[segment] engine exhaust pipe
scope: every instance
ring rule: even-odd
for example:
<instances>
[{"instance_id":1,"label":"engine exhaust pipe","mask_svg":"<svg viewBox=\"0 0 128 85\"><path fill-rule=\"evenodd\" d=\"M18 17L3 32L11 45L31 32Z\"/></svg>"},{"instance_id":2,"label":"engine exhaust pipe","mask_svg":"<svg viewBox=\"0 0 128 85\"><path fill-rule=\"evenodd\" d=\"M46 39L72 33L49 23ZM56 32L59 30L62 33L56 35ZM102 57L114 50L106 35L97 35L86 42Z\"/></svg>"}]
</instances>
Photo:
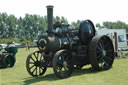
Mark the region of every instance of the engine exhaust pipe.
<instances>
[{"instance_id":1,"label":"engine exhaust pipe","mask_svg":"<svg viewBox=\"0 0 128 85\"><path fill-rule=\"evenodd\" d=\"M53 8L55 8L51 5L47 5L49 6L46 6L47 10L47 14L48 24L48 31L47 29L48 35L51 34L52 34L53 30Z\"/></svg>"}]
</instances>

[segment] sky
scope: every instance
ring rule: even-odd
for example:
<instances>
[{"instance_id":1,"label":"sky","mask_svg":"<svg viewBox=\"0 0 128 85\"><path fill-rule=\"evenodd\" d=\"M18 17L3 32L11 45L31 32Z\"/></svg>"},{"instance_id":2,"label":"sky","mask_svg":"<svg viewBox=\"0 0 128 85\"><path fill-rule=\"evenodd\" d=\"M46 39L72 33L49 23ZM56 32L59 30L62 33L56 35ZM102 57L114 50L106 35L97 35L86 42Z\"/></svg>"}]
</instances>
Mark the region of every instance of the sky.
<instances>
[{"instance_id":1,"label":"sky","mask_svg":"<svg viewBox=\"0 0 128 85\"><path fill-rule=\"evenodd\" d=\"M17 17L24 17L24 16L26 13L31 14L35 14L39 15L44 16L47 14L46 6L49 5L53 5L54 7L54 11L53 15L56 16L64 16L69 22L69 23L73 21L82 20L90 19L94 24L98 23L102 24L103 21L111 21L113 22L119 20L125 22L127 25L128 23L128 5L127 0L0 0L0 13L6 12L8 14L13 14Z\"/></svg>"}]
</instances>

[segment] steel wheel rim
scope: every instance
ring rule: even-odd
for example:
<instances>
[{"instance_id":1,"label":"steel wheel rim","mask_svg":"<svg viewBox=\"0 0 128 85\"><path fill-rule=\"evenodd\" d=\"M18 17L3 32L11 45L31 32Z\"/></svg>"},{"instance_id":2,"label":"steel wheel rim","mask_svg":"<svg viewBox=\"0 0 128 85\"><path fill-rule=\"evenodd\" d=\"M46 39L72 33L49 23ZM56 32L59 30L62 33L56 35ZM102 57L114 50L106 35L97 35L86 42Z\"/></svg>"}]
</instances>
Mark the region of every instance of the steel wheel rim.
<instances>
[{"instance_id":1,"label":"steel wheel rim","mask_svg":"<svg viewBox=\"0 0 128 85\"><path fill-rule=\"evenodd\" d=\"M13 67L14 65L14 57L11 55L7 55L6 57L6 61L5 61L8 67Z\"/></svg>"},{"instance_id":2,"label":"steel wheel rim","mask_svg":"<svg viewBox=\"0 0 128 85\"><path fill-rule=\"evenodd\" d=\"M46 71L47 67L43 65L41 65L45 63L44 57L44 53L41 53L40 51L36 51L32 53L27 57L26 64L26 68L29 74L33 76L34 77L40 76L44 74Z\"/></svg>"}]
</instances>

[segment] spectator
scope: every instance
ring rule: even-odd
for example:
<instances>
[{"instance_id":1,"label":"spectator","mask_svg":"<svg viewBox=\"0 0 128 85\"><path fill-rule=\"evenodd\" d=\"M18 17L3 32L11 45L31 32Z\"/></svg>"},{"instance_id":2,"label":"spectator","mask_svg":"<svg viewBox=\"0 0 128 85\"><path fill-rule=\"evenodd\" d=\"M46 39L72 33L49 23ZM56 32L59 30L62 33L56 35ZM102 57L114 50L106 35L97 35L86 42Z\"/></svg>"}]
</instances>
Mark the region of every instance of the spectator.
<instances>
[{"instance_id":1,"label":"spectator","mask_svg":"<svg viewBox=\"0 0 128 85\"><path fill-rule=\"evenodd\" d=\"M26 43L26 50L28 50L28 43Z\"/></svg>"},{"instance_id":2,"label":"spectator","mask_svg":"<svg viewBox=\"0 0 128 85\"><path fill-rule=\"evenodd\" d=\"M28 50L30 50L30 44L28 44Z\"/></svg>"},{"instance_id":3,"label":"spectator","mask_svg":"<svg viewBox=\"0 0 128 85\"><path fill-rule=\"evenodd\" d=\"M13 53L14 63L16 62L16 57L17 49L15 43L16 42L13 42L9 44L8 47L10 49L10 53Z\"/></svg>"}]
</instances>

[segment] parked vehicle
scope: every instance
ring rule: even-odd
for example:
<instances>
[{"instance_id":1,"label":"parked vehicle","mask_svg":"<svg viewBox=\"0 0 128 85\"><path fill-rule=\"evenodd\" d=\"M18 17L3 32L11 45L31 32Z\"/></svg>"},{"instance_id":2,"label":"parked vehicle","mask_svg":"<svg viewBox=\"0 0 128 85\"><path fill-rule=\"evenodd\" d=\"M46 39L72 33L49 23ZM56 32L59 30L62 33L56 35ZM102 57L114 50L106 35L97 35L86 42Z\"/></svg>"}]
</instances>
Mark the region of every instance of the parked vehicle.
<instances>
[{"instance_id":1,"label":"parked vehicle","mask_svg":"<svg viewBox=\"0 0 128 85\"><path fill-rule=\"evenodd\" d=\"M118 49L124 50L128 50L127 42L126 29L99 29L101 30L97 30L97 34L100 35L105 35L109 36L113 41L114 36L114 32L118 33L117 34L117 41Z\"/></svg>"},{"instance_id":2,"label":"parked vehicle","mask_svg":"<svg viewBox=\"0 0 128 85\"><path fill-rule=\"evenodd\" d=\"M7 46L8 47L4 48L6 50L2 51L2 53L0 55L0 68L13 67L15 63L16 59L15 61L15 56L17 52L17 47L13 47Z\"/></svg>"}]
</instances>

